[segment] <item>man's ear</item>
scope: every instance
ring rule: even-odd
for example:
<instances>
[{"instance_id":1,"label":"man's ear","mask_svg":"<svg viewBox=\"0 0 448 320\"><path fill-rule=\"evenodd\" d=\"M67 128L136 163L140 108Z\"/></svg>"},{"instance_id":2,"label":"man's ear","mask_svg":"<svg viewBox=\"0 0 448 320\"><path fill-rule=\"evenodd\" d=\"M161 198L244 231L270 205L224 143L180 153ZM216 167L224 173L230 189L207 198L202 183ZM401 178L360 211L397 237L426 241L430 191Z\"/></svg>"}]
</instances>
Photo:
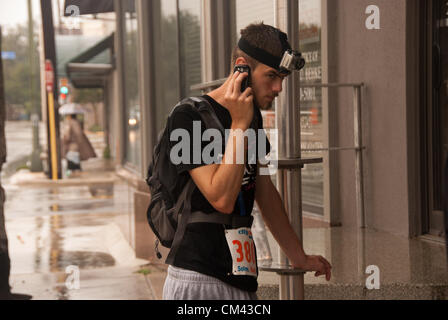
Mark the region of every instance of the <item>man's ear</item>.
<instances>
[{"instance_id":1,"label":"man's ear","mask_svg":"<svg viewBox=\"0 0 448 320\"><path fill-rule=\"evenodd\" d=\"M246 65L248 64L245 58L243 57L238 57L235 62L235 65Z\"/></svg>"}]
</instances>

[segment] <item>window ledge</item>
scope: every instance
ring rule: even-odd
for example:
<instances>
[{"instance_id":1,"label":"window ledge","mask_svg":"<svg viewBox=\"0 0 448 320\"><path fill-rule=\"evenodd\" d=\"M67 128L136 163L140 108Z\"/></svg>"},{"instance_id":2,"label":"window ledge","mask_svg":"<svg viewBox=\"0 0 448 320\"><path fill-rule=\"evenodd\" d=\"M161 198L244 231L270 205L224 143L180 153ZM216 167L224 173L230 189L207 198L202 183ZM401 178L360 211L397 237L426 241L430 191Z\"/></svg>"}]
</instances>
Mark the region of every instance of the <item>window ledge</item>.
<instances>
[{"instance_id":1,"label":"window ledge","mask_svg":"<svg viewBox=\"0 0 448 320\"><path fill-rule=\"evenodd\" d=\"M149 193L149 188L145 180L140 177L139 175L123 166L118 166L116 169L116 175L130 185L136 189L140 192Z\"/></svg>"}]
</instances>

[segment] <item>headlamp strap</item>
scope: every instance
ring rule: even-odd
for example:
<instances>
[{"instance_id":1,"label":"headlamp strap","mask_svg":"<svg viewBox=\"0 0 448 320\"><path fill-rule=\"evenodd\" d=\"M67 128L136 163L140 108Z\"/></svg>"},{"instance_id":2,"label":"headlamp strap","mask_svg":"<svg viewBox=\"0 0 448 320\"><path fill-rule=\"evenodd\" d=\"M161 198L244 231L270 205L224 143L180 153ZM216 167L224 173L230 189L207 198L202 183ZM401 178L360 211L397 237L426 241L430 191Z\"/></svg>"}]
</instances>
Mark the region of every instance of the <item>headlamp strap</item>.
<instances>
[{"instance_id":1,"label":"headlamp strap","mask_svg":"<svg viewBox=\"0 0 448 320\"><path fill-rule=\"evenodd\" d=\"M281 44L283 53L282 52L282 57L275 56L260 48L253 46L247 41L243 37L239 41L238 46L240 49L251 57L266 65L278 70L283 57L284 52L291 49L291 47L288 41L287 34L277 29L278 36Z\"/></svg>"},{"instance_id":2,"label":"headlamp strap","mask_svg":"<svg viewBox=\"0 0 448 320\"><path fill-rule=\"evenodd\" d=\"M271 54L260 48L252 46L249 42L242 38L239 41L238 46L241 50L251 57L264 64L277 70L279 67L282 57L277 57Z\"/></svg>"},{"instance_id":3,"label":"headlamp strap","mask_svg":"<svg viewBox=\"0 0 448 320\"><path fill-rule=\"evenodd\" d=\"M288 41L288 39L287 34L278 30L279 36L280 41L282 45L282 48L283 52L287 51L292 49Z\"/></svg>"}]
</instances>

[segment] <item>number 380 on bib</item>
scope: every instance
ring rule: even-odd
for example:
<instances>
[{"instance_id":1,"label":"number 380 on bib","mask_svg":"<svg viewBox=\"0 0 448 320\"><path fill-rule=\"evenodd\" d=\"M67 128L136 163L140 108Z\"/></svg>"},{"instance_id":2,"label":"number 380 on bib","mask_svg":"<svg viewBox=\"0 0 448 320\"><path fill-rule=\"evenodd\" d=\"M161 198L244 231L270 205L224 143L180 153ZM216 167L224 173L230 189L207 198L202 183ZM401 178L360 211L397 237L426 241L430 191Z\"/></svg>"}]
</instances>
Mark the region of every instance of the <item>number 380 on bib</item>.
<instances>
[{"instance_id":1,"label":"number 380 on bib","mask_svg":"<svg viewBox=\"0 0 448 320\"><path fill-rule=\"evenodd\" d=\"M257 277L257 260L256 256L255 245L253 239L251 230L248 228L239 228L241 229L226 230L226 237L230 252L232 257L233 263L232 273L235 275L248 275L252 276Z\"/></svg>"}]
</instances>

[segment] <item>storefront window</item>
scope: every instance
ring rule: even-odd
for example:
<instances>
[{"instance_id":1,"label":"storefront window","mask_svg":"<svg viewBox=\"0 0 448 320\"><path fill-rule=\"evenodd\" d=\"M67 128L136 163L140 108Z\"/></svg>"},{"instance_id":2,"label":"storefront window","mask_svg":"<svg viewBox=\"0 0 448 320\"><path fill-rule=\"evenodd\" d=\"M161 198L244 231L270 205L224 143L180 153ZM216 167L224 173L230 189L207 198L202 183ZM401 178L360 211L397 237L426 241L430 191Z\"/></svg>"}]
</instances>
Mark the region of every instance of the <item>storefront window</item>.
<instances>
[{"instance_id":1,"label":"storefront window","mask_svg":"<svg viewBox=\"0 0 448 320\"><path fill-rule=\"evenodd\" d=\"M180 60L181 90L180 94L182 98L201 94L201 92L193 92L189 89L192 85L201 83L201 70L202 66L201 55L201 19L201 0L179 0L179 11L178 15L179 19L179 38Z\"/></svg>"},{"instance_id":2,"label":"storefront window","mask_svg":"<svg viewBox=\"0 0 448 320\"><path fill-rule=\"evenodd\" d=\"M307 62L306 67L300 72L301 84L314 84L322 82L321 45L321 0L299 0L299 32L300 50L303 54ZM322 111L322 94L320 88L300 88L301 119L301 141L302 155L308 157L322 157L322 152L311 151L306 150L323 148ZM307 165L302 173L302 184L303 208L305 212L314 214L323 215L323 164ZM275 9L276 1L270 0L259 1L255 0L236 0L236 10L237 40L240 36L240 30L251 23L263 22L270 25L275 25ZM271 111L262 111L265 129L275 129L275 106Z\"/></svg>"},{"instance_id":3,"label":"storefront window","mask_svg":"<svg viewBox=\"0 0 448 320\"><path fill-rule=\"evenodd\" d=\"M161 10L160 43L156 65L158 82L157 87L159 98L159 103L156 108L157 112L157 119L158 131L162 130L166 123L167 116L172 109L179 100L180 93L179 82L179 58L178 35L177 4L177 0L160 0Z\"/></svg>"},{"instance_id":4,"label":"storefront window","mask_svg":"<svg viewBox=\"0 0 448 320\"><path fill-rule=\"evenodd\" d=\"M162 15L160 30L160 44L156 66L159 82L158 87L159 101L156 108L157 112L157 129L159 133L165 125L167 116L176 104L182 99L187 97L201 94L201 92L191 92L190 87L195 84L201 83L201 35L200 30L201 4L201 0L164 0L160 2Z\"/></svg>"},{"instance_id":5,"label":"storefront window","mask_svg":"<svg viewBox=\"0 0 448 320\"><path fill-rule=\"evenodd\" d=\"M268 25L274 25L275 18L274 13L275 0L236 0L236 23L237 39L241 38L240 37L240 30L244 28L248 25L252 23L258 23L263 22Z\"/></svg>"},{"instance_id":6,"label":"storefront window","mask_svg":"<svg viewBox=\"0 0 448 320\"><path fill-rule=\"evenodd\" d=\"M138 36L137 17L135 9L135 0L127 0L125 8L125 30L124 34L125 38L125 55L124 59L125 69L124 73L125 79L125 97L126 101L125 108L126 121L125 126L126 139L125 160L132 166L139 170L141 162L141 135L140 133L141 119L138 78L138 61L137 56Z\"/></svg>"},{"instance_id":7,"label":"storefront window","mask_svg":"<svg viewBox=\"0 0 448 320\"><path fill-rule=\"evenodd\" d=\"M300 74L301 84L317 84L322 82L321 43L321 0L299 0L299 37L300 49L307 63L304 69L302 69ZM323 149L322 110L322 92L321 88L306 87L300 89L301 122L301 140L302 156L307 157L322 157L322 152L307 151L311 149ZM314 214L323 215L323 164L317 164L315 165L307 165L302 172L302 187L303 211Z\"/></svg>"},{"instance_id":8,"label":"storefront window","mask_svg":"<svg viewBox=\"0 0 448 320\"><path fill-rule=\"evenodd\" d=\"M272 0L236 0L236 31L237 33L236 38L238 42L241 36L240 31L250 24L253 23L262 23L273 26L275 25L275 9L276 1ZM273 107L270 111L262 111L264 128L267 129L275 129L275 103ZM276 150L271 150L271 152L276 152ZM269 131L267 133L269 139Z\"/></svg>"},{"instance_id":9,"label":"storefront window","mask_svg":"<svg viewBox=\"0 0 448 320\"><path fill-rule=\"evenodd\" d=\"M250 24L255 23L260 23L262 22L267 25L275 26L275 11L276 1L272 0L236 0L236 31L237 33L236 38L238 42L241 36L240 31ZM271 145L270 158L275 159L277 155L278 137L277 135L270 135L276 127L275 114L275 102L272 109L265 111L261 111L263 118L263 125ZM271 178L275 185L276 181L276 176L272 174Z\"/></svg>"}]
</instances>

